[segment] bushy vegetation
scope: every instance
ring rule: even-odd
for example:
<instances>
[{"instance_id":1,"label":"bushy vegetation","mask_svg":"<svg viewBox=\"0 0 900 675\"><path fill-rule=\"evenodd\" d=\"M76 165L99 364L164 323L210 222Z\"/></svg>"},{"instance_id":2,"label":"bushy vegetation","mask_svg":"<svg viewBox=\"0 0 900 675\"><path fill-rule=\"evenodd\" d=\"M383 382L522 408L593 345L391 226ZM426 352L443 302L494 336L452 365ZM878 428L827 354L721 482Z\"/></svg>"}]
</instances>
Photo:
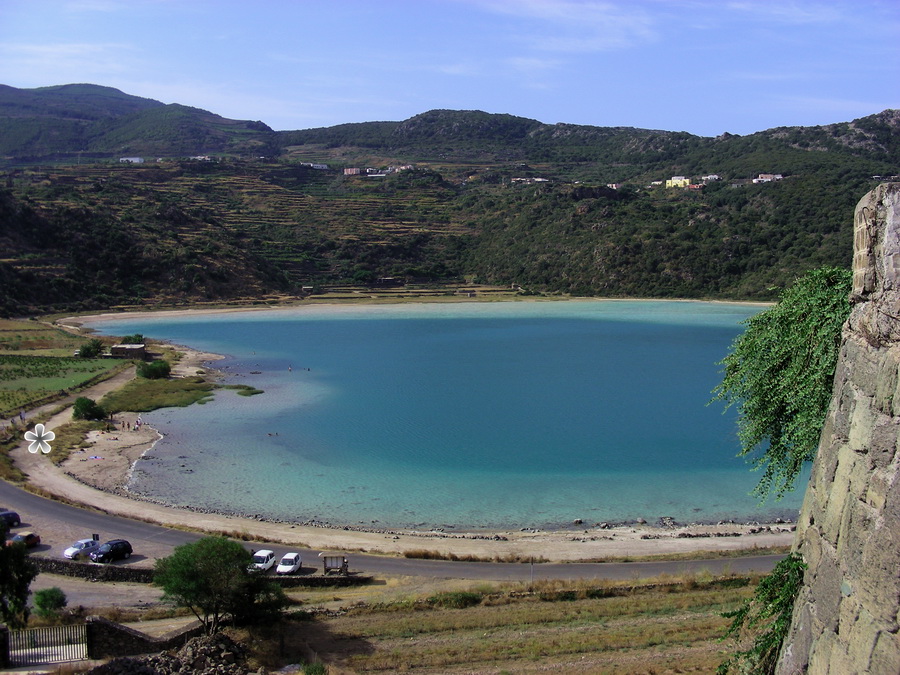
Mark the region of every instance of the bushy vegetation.
<instances>
[{"instance_id":1,"label":"bushy vegetation","mask_svg":"<svg viewBox=\"0 0 900 675\"><path fill-rule=\"evenodd\" d=\"M482 594L472 591L446 591L430 596L427 600L428 604L436 607L460 609L477 605L482 602Z\"/></svg>"},{"instance_id":2,"label":"bushy vegetation","mask_svg":"<svg viewBox=\"0 0 900 675\"><path fill-rule=\"evenodd\" d=\"M75 420L100 420L105 419L107 412L93 400L87 397L79 397L74 402L72 415Z\"/></svg>"},{"instance_id":3,"label":"bushy vegetation","mask_svg":"<svg viewBox=\"0 0 900 675\"><path fill-rule=\"evenodd\" d=\"M725 376L716 391L716 399L737 407L739 437L743 455L753 457L756 468L764 470L756 491L762 498L773 492L778 496L791 489L804 464L814 458L832 394L832 385L839 353L842 327L850 312L849 296L853 274L847 269L821 268L802 276L784 292L776 305L748 319L746 330L737 337L723 363Z\"/></svg>"},{"instance_id":4,"label":"bushy vegetation","mask_svg":"<svg viewBox=\"0 0 900 675\"><path fill-rule=\"evenodd\" d=\"M166 361L161 359L148 362L143 361L138 364L136 371L138 376L147 379L165 379L169 377L171 370L170 364Z\"/></svg>"},{"instance_id":5,"label":"bushy vegetation","mask_svg":"<svg viewBox=\"0 0 900 675\"><path fill-rule=\"evenodd\" d=\"M48 618L57 617L60 613L68 604L67 598L63 590L56 586L39 590L34 593L34 599L35 613L42 618Z\"/></svg>"},{"instance_id":6,"label":"bushy vegetation","mask_svg":"<svg viewBox=\"0 0 900 675\"><path fill-rule=\"evenodd\" d=\"M778 563L771 573L760 580L752 597L745 600L737 610L723 613L723 617L733 619L723 639L732 638L744 643L749 639L750 645L745 649L739 649L718 667L717 675L727 675L731 673L748 673L754 675L770 675L774 672L780 650L790 628L795 601L801 587L806 566L799 554L792 553Z\"/></svg>"}]
</instances>

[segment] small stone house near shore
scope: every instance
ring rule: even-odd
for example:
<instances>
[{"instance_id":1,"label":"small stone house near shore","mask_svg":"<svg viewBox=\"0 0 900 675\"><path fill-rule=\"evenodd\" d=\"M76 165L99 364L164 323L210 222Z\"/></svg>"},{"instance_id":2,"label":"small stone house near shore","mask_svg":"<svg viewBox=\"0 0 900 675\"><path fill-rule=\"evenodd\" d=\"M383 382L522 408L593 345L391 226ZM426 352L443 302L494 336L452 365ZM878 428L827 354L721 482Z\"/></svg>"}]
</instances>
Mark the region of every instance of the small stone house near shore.
<instances>
[{"instance_id":1,"label":"small stone house near shore","mask_svg":"<svg viewBox=\"0 0 900 675\"><path fill-rule=\"evenodd\" d=\"M144 360L146 357L146 348L145 344L119 344L111 346L110 351L110 356L113 358L136 359Z\"/></svg>"}]
</instances>

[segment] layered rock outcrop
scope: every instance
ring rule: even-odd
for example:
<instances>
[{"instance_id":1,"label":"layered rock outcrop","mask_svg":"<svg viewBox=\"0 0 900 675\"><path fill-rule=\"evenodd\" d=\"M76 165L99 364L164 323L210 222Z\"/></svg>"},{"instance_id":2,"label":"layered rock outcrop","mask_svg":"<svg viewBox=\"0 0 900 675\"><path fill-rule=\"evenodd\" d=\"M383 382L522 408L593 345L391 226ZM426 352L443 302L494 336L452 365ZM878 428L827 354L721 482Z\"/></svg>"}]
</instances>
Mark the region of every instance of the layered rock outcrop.
<instances>
[{"instance_id":1,"label":"layered rock outcrop","mask_svg":"<svg viewBox=\"0 0 900 675\"><path fill-rule=\"evenodd\" d=\"M781 674L849 675L857 673L900 674L900 639L898 621L900 605L900 182L880 185L861 200L855 211L852 311L843 331L841 352L836 372L834 393L799 520L795 546L808 565L802 589L796 603L790 632L783 649L777 672Z\"/></svg>"}]
</instances>

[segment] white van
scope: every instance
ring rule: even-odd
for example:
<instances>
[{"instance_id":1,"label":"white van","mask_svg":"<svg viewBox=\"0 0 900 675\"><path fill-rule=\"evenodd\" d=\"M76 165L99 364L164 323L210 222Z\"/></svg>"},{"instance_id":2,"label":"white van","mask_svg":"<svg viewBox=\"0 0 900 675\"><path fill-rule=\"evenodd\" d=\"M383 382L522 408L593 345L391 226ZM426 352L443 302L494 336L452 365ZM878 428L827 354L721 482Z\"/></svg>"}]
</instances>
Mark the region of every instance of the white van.
<instances>
[{"instance_id":1,"label":"white van","mask_svg":"<svg viewBox=\"0 0 900 675\"><path fill-rule=\"evenodd\" d=\"M275 563L275 554L272 550L262 549L254 553L252 559L251 570L256 570L267 571L272 568Z\"/></svg>"}]
</instances>

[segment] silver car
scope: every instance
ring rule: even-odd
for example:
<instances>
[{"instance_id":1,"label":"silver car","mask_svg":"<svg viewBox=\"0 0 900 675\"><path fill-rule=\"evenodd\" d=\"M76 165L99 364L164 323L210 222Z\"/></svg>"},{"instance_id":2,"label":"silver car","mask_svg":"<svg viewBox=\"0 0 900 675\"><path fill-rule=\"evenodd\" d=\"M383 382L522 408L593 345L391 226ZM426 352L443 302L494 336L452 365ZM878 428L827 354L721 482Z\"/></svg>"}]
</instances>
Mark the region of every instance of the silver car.
<instances>
[{"instance_id":1,"label":"silver car","mask_svg":"<svg viewBox=\"0 0 900 675\"><path fill-rule=\"evenodd\" d=\"M75 559L83 557L88 557L90 553L95 551L100 547L100 542L92 539L82 539L77 541L63 552L63 557L70 559Z\"/></svg>"}]
</instances>

